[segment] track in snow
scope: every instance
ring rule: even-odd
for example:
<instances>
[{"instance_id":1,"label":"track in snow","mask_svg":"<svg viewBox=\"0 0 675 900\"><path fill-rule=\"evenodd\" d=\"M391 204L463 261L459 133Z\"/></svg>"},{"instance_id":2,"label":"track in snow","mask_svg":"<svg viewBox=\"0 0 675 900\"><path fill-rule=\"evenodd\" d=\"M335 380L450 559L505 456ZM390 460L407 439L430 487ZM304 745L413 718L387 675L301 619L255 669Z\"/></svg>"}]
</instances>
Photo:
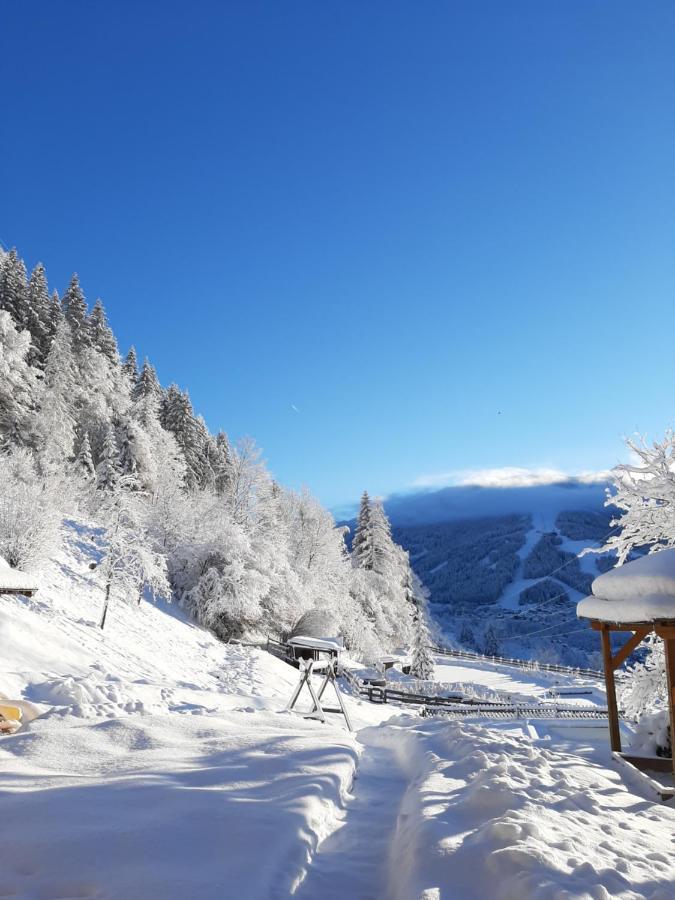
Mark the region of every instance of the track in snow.
<instances>
[{"instance_id":1,"label":"track in snow","mask_svg":"<svg viewBox=\"0 0 675 900\"><path fill-rule=\"evenodd\" d=\"M294 896L302 900L346 900L382 900L388 896L390 850L398 820L401 803L410 779L401 769L394 752L390 747L369 745L365 740L366 748L362 755L353 788L353 799L349 802L343 824L320 844L305 878Z\"/></svg>"}]
</instances>

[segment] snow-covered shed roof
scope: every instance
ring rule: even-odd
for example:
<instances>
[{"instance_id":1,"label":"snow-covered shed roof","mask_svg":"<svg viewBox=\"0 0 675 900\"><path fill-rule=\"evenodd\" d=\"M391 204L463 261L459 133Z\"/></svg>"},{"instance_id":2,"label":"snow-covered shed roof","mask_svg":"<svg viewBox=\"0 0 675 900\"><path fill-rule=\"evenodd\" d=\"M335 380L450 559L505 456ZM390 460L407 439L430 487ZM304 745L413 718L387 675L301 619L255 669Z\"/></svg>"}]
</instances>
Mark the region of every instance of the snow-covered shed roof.
<instances>
[{"instance_id":1,"label":"snow-covered shed roof","mask_svg":"<svg viewBox=\"0 0 675 900\"><path fill-rule=\"evenodd\" d=\"M592 582L592 595L580 601L577 606L577 616L613 623L645 623L667 620L675 620L675 549L667 549L640 558L602 574Z\"/></svg>"},{"instance_id":2,"label":"snow-covered shed roof","mask_svg":"<svg viewBox=\"0 0 675 900\"><path fill-rule=\"evenodd\" d=\"M0 593L14 592L19 593L23 592L30 593L37 591L39 586L37 581L33 576L14 568L10 567L4 558L0 556Z\"/></svg>"},{"instance_id":3,"label":"snow-covered shed roof","mask_svg":"<svg viewBox=\"0 0 675 900\"><path fill-rule=\"evenodd\" d=\"M289 645L305 648L329 651L340 651L344 649L344 645L341 638L318 638L310 636L300 635L296 635L288 640Z\"/></svg>"}]
</instances>

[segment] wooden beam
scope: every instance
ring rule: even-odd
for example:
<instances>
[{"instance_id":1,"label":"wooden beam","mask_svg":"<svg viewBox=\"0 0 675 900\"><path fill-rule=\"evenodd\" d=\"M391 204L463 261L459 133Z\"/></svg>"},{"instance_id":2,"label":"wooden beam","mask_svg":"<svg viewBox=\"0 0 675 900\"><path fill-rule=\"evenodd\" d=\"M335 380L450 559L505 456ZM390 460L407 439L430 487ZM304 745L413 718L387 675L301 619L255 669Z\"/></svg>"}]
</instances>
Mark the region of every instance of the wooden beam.
<instances>
[{"instance_id":1,"label":"wooden beam","mask_svg":"<svg viewBox=\"0 0 675 900\"><path fill-rule=\"evenodd\" d=\"M610 738L610 746L613 751L621 751L621 744L618 711L615 686L613 661L611 652L610 631L609 626L604 626L601 631L601 636L604 670L607 698L608 715Z\"/></svg>"},{"instance_id":2,"label":"wooden beam","mask_svg":"<svg viewBox=\"0 0 675 900\"><path fill-rule=\"evenodd\" d=\"M649 633L651 629L647 627L636 629L636 632L612 658L612 666L614 670L618 669Z\"/></svg>"},{"instance_id":3,"label":"wooden beam","mask_svg":"<svg viewBox=\"0 0 675 900\"><path fill-rule=\"evenodd\" d=\"M662 637L665 640L671 639L675 639L675 625L671 623L666 624L662 624L656 623L654 626L654 630L658 636Z\"/></svg>"},{"instance_id":4,"label":"wooden beam","mask_svg":"<svg viewBox=\"0 0 675 900\"><path fill-rule=\"evenodd\" d=\"M616 623L604 622L597 620L591 620L590 624L591 628L597 631L601 631L605 629L612 631L622 632L627 631L635 631L642 628L647 629L647 633L655 628L653 623L640 622L626 623Z\"/></svg>"},{"instance_id":5,"label":"wooden beam","mask_svg":"<svg viewBox=\"0 0 675 900\"><path fill-rule=\"evenodd\" d=\"M675 742L675 638L669 638L664 640L668 692L670 724L671 748L671 763L673 770L673 775L675 779L675 747L673 746Z\"/></svg>"}]
</instances>

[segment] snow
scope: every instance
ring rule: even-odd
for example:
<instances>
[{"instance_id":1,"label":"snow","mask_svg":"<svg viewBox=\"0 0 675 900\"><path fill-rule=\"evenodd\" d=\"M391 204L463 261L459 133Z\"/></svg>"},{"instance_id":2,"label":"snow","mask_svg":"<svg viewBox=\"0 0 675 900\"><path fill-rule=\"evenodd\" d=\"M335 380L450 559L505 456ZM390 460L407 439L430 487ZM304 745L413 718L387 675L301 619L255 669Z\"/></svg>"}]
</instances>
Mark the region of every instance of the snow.
<instances>
[{"instance_id":1,"label":"snow","mask_svg":"<svg viewBox=\"0 0 675 900\"><path fill-rule=\"evenodd\" d=\"M103 596L99 572L88 569L97 553L91 530L82 525L66 530L66 547L45 572L39 598L3 597L0 603L0 692L38 715L16 735L0 738L0 794L6 827L0 847L0 894L22 899L65 897L258 900L262 898L443 898L647 898L663 900L672 896L675 804L660 804L621 774L611 760L605 728L561 722L468 722L424 718L392 705L369 704L349 693L345 700L358 731L350 734L335 715L326 724L283 711L300 673L257 647L221 643L170 604L112 602L105 632L96 627ZM439 657L435 678L542 700L555 680L573 687L573 679ZM600 687L584 702L603 703Z\"/></svg>"},{"instance_id":2,"label":"snow","mask_svg":"<svg viewBox=\"0 0 675 900\"><path fill-rule=\"evenodd\" d=\"M598 576L593 582L592 591L594 596L609 600L627 600L648 595L659 594L675 598L675 549L666 549L634 560Z\"/></svg>"},{"instance_id":3,"label":"snow","mask_svg":"<svg viewBox=\"0 0 675 900\"><path fill-rule=\"evenodd\" d=\"M296 647L328 651L339 652L344 649L343 642L338 638L319 638L302 635L296 635L288 640L288 644L292 645Z\"/></svg>"},{"instance_id":4,"label":"snow","mask_svg":"<svg viewBox=\"0 0 675 900\"><path fill-rule=\"evenodd\" d=\"M637 559L604 573L595 579L592 586L592 596L580 601L577 607L577 616L615 623L650 622L661 619L675 619L675 549L667 549Z\"/></svg>"},{"instance_id":5,"label":"snow","mask_svg":"<svg viewBox=\"0 0 675 900\"><path fill-rule=\"evenodd\" d=\"M38 590L39 584L35 577L10 566L3 557L0 557L0 595L4 591L23 591L34 592Z\"/></svg>"}]
</instances>

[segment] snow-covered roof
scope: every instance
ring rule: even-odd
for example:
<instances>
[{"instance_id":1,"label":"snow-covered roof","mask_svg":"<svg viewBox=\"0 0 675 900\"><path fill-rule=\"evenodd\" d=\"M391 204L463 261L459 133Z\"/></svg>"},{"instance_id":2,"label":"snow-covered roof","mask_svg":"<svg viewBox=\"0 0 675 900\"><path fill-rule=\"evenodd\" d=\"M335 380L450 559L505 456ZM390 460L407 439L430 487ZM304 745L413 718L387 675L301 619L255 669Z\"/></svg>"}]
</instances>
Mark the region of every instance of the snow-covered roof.
<instances>
[{"instance_id":1,"label":"snow-covered roof","mask_svg":"<svg viewBox=\"0 0 675 900\"><path fill-rule=\"evenodd\" d=\"M311 649L331 651L340 651L345 649L341 638L318 638L310 636L296 635L288 640L288 644L294 646L305 647Z\"/></svg>"},{"instance_id":2,"label":"snow-covered roof","mask_svg":"<svg viewBox=\"0 0 675 900\"><path fill-rule=\"evenodd\" d=\"M577 616L613 623L647 623L664 620L675 619L675 549L667 549L642 557L602 574L592 582L592 595L579 602L577 609Z\"/></svg>"},{"instance_id":3,"label":"snow-covered roof","mask_svg":"<svg viewBox=\"0 0 675 900\"><path fill-rule=\"evenodd\" d=\"M12 591L13 592L22 592L20 591L32 592L37 591L39 585L36 579L32 576L17 569L10 567L4 558L0 557L0 593Z\"/></svg>"}]
</instances>

